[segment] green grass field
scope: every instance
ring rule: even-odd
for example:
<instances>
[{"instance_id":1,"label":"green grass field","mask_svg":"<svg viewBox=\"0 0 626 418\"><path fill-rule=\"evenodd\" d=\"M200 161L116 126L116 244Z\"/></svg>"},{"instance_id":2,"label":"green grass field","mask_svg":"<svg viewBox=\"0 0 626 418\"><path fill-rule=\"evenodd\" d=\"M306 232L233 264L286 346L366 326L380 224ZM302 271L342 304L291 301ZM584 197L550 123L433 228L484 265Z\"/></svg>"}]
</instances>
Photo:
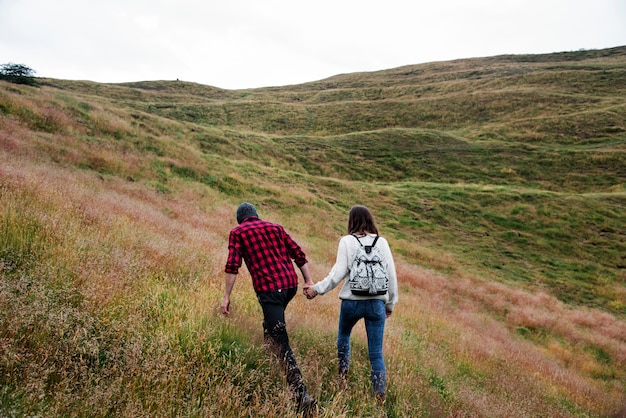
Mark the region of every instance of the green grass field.
<instances>
[{"instance_id":1,"label":"green grass field","mask_svg":"<svg viewBox=\"0 0 626 418\"><path fill-rule=\"evenodd\" d=\"M243 199L254 203L264 219L282 223L306 251L316 281L326 276L334 261L337 240L345 233L348 211L355 203L370 206L394 252L400 280L400 304L387 324L385 350L389 379L388 402L381 408L367 390L341 391L335 384L336 293L309 302L300 294L288 308L290 337L309 389L320 401L320 416L498 416L622 416L626 406L626 47L530 56L504 56L416 65L369 73L346 74L300 85L232 91L175 80L108 84L39 78L39 87L0 83L0 416L296 416L281 371L262 347L261 314L246 271L242 271L233 293L233 316L227 320L219 315L228 232L235 224L234 210ZM369 366L363 328L358 328L353 340L354 360L349 388L369 388Z\"/></svg>"}]
</instances>

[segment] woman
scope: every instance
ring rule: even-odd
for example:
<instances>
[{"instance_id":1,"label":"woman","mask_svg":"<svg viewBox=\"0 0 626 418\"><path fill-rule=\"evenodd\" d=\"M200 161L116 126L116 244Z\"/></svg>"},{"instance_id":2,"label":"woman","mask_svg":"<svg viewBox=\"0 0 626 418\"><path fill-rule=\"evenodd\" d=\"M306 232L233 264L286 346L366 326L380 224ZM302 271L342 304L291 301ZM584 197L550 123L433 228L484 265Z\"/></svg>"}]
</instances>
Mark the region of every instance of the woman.
<instances>
[{"instance_id":1,"label":"woman","mask_svg":"<svg viewBox=\"0 0 626 418\"><path fill-rule=\"evenodd\" d=\"M336 262L326 278L310 287L305 286L304 293L311 300L318 294L324 294L333 289L340 283L345 281L338 295L341 301L337 343L340 379L346 383L350 360L350 337L352 329L360 319L364 318L367 335L369 357L371 365L371 378L374 391L380 400L384 400L386 388L386 370L383 355L383 337L386 318L390 316L398 300L396 271L392 255L387 241L382 237L378 237L378 230L372 214L365 206L354 206L349 213L348 226L348 234L339 240ZM355 295L350 288L348 277L360 245L370 246L375 243L388 274L388 288L386 293L378 292L371 295Z\"/></svg>"}]
</instances>

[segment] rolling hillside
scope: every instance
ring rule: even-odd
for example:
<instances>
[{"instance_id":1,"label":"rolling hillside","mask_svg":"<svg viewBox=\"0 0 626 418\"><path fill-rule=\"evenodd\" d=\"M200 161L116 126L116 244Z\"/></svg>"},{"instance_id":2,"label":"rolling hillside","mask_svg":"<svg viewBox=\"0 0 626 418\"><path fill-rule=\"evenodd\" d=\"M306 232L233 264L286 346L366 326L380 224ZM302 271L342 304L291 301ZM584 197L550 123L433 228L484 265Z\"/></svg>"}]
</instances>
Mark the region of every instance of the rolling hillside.
<instances>
[{"instance_id":1,"label":"rolling hillside","mask_svg":"<svg viewBox=\"0 0 626 418\"><path fill-rule=\"evenodd\" d=\"M625 411L626 361L626 48L521 56L502 56L416 65L368 73L345 74L300 85L231 91L178 80L111 84L39 78L39 88L0 82L0 347L0 415L133 415L234 416L278 413L285 405L280 374L267 361L260 345L258 309L245 273L239 278L236 291L239 315L227 322L217 314L228 230L234 225L234 209L243 200L254 202L262 217L283 223L305 248L316 278L322 280L334 261L337 240L344 233L349 207L363 203L372 209L397 258L402 290L398 313L389 321L386 354L391 380L389 401L383 411L369 405L365 394L341 394L332 386L337 296L295 301L290 326L306 379L320 400L322 416L618 416ZM363 368L355 383L368 381L367 355L355 359ZM272 383L263 397L257 395L269 373Z\"/></svg>"}]
</instances>

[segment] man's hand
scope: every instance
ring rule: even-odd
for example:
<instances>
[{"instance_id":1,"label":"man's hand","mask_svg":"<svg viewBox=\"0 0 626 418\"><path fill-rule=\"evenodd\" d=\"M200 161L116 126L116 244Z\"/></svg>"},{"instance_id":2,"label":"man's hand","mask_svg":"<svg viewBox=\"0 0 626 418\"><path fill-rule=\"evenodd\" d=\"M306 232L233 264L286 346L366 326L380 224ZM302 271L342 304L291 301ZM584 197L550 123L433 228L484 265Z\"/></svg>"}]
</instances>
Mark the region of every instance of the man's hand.
<instances>
[{"instance_id":1,"label":"man's hand","mask_svg":"<svg viewBox=\"0 0 626 418\"><path fill-rule=\"evenodd\" d=\"M234 286L235 281L237 277L237 274L229 273L225 273L225 288L223 300L221 306L221 311L223 315L228 316L230 313L230 295Z\"/></svg>"},{"instance_id":2,"label":"man's hand","mask_svg":"<svg viewBox=\"0 0 626 418\"><path fill-rule=\"evenodd\" d=\"M230 305L230 298L225 296L222 302L221 307L221 311L223 315L228 316L230 313L230 309L229 311Z\"/></svg>"}]
</instances>

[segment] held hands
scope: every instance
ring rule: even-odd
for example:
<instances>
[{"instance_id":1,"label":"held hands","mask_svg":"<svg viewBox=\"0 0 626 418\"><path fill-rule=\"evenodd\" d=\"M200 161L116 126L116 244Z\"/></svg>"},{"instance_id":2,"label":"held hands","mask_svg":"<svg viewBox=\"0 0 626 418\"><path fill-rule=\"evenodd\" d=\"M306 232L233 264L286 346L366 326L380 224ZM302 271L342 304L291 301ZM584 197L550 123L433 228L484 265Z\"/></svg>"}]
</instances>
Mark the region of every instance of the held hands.
<instances>
[{"instance_id":1,"label":"held hands","mask_svg":"<svg viewBox=\"0 0 626 418\"><path fill-rule=\"evenodd\" d=\"M309 300L315 298L317 294L313 288L312 285L306 284L305 285L303 289L303 293Z\"/></svg>"}]
</instances>

